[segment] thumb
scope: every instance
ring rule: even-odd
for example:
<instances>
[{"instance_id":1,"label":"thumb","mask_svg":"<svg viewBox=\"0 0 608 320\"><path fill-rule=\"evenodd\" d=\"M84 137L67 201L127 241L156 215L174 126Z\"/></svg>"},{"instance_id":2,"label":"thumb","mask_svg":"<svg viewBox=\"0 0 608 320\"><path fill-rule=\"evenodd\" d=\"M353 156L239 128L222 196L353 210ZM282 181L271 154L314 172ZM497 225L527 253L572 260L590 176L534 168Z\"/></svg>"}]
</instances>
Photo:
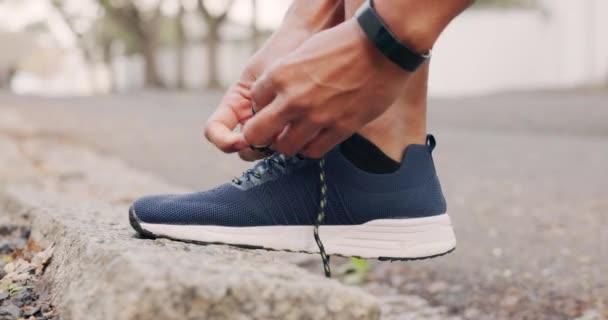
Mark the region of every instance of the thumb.
<instances>
[{"instance_id":1,"label":"thumb","mask_svg":"<svg viewBox=\"0 0 608 320\"><path fill-rule=\"evenodd\" d=\"M240 132L235 132L230 129L227 125L219 121L215 120L208 121L205 130L205 137L219 149L224 152L229 153L235 152L245 148L249 145L245 140L243 134Z\"/></svg>"},{"instance_id":2,"label":"thumb","mask_svg":"<svg viewBox=\"0 0 608 320\"><path fill-rule=\"evenodd\" d=\"M244 122L251 116L250 101L244 98L238 86L232 86L222 100L220 104L208 120L205 129L205 137L217 147L224 152L235 152L247 147L248 145L245 141L241 132L235 132L237 125Z\"/></svg>"}]
</instances>

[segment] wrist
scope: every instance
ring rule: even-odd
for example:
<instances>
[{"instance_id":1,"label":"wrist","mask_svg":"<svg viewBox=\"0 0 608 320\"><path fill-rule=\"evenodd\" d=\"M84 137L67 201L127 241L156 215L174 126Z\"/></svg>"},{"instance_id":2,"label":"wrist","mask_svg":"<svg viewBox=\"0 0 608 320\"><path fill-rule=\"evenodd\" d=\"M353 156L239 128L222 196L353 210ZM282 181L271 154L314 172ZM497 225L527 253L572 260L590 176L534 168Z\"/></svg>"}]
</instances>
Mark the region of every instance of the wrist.
<instances>
[{"instance_id":1,"label":"wrist","mask_svg":"<svg viewBox=\"0 0 608 320\"><path fill-rule=\"evenodd\" d=\"M355 19L351 19L343 24L345 28L351 28L351 34L356 35L353 37L354 41L353 50L357 52L357 56L361 58L362 61L369 61L373 68L381 70L385 74L387 78L396 79L406 79L404 77L409 73L391 60L379 50L369 38L359 24Z\"/></svg>"},{"instance_id":2,"label":"wrist","mask_svg":"<svg viewBox=\"0 0 608 320\"><path fill-rule=\"evenodd\" d=\"M377 13L390 28L393 33L404 43L419 53L428 52L432 47L443 30L452 19L472 3L472 0L452 0L448 1L440 0L374 0L374 7Z\"/></svg>"},{"instance_id":3,"label":"wrist","mask_svg":"<svg viewBox=\"0 0 608 320\"><path fill-rule=\"evenodd\" d=\"M434 17L430 17L434 13L424 10L424 6L416 3L411 3L415 1L399 0L395 1L391 0L374 0L374 6L375 10L382 19L389 27L392 32L404 43L417 52L420 53L428 52L432 47L438 35L437 34Z\"/></svg>"}]
</instances>

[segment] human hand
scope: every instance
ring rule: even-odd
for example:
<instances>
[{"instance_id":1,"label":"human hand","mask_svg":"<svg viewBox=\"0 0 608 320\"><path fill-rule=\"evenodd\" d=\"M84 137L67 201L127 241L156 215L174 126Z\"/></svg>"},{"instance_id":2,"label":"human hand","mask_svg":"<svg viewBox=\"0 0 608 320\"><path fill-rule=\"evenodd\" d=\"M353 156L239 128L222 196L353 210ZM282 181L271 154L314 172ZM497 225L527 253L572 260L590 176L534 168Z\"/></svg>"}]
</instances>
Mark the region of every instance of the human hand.
<instances>
[{"instance_id":1,"label":"human hand","mask_svg":"<svg viewBox=\"0 0 608 320\"><path fill-rule=\"evenodd\" d=\"M244 137L248 144L256 146L271 145L272 149L288 155L300 154L313 158L319 158L336 145L379 116L389 107L398 96L410 74L400 68L381 54L367 38L355 20L352 19L333 28L317 33L296 49L265 71L254 84L251 93L260 111L243 126Z\"/></svg>"},{"instance_id":2,"label":"human hand","mask_svg":"<svg viewBox=\"0 0 608 320\"><path fill-rule=\"evenodd\" d=\"M342 0L296 0L286 15L283 24L251 59L238 81L228 89L216 110L208 120L205 129L205 137L222 151L229 153L238 151L241 158L250 161L268 156L268 152L258 152L250 149L242 133L235 131L236 127L245 123L253 116L252 107L251 89L253 84L268 66L292 51L315 33L333 26L342 21L344 12Z\"/></svg>"},{"instance_id":3,"label":"human hand","mask_svg":"<svg viewBox=\"0 0 608 320\"><path fill-rule=\"evenodd\" d=\"M270 45L261 49L249 62L238 81L228 88L215 112L211 116L208 120L205 129L205 137L222 151L227 153L238 152L242 159L251 161L266 156L261 152L257 152L249 148L249 144L245 140L242 132L235 131L236 127L243 124L253 116L251 106L252 102L251 93L252 84L256 81L266 67L269 62L274 60L290 51L306 39L308 35L301 34L295 35L291 34L289 45L280 39L271 40ZM282 51L277 48L272 49L274 42L283 44ZM298 41L290 41L295 39L303 39ZM282 38L278 36L274 38Z\"/></svg>"}]
</instances>

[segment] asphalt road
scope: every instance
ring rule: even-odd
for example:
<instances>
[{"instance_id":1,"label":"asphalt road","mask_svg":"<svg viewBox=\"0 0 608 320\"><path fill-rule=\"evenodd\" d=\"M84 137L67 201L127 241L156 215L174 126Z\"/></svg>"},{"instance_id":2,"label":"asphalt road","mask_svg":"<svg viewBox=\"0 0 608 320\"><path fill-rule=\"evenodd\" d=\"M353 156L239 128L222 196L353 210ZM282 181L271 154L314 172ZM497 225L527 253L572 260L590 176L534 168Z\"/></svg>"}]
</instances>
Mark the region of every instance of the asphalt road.
<instances>
[{"instance_id":1,"label":"asphalt road","mask_svg":"<svg viewBox=\"0 0 608 320\"><path fill-rule=\"evenodd\" d=\"M480 310L494 312L495 318L570 319L592 308L608 314L608 124L608 93L543 92L539 93L515 93L473 98L432 99L430 109L430 129L438 139L435 158L458 238L458 248L452 255L433 260L413 263L379 263L372 276L402 291L420 294L458 314ZM219 94L186 94L144 92L135 94L77 98L17 97L0 93L0 107L14 108L46 130L67 135L109 153L118 155L136 167L159 174L172 182L199 190L227 181L250 165L234 157L223 155L202 140L202 125L220 98Z\"/></svg>"}]
</instances>

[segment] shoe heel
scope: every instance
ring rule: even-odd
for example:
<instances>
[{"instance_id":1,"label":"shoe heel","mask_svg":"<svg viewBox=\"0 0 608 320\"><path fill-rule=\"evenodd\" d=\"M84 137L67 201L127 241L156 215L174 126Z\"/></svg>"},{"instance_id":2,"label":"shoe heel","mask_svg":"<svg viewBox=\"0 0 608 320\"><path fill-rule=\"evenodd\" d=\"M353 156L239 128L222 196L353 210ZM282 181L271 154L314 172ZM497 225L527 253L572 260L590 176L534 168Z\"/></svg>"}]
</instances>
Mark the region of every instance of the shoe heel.
<instances>
[{"instance_id":1,"label":"shoe heel","mask_svg":"<svg viewBox=\"0 0 608 320\"><path fill-rule=\"evenodd\" d=\"M333 254L345 256L354 256L364 258L374 258L384 260L413 260L430 258L449 253L455 249L456 241L451 222L447 214L421 218L393 219L385 219L373 220L361 225L345 227L341 226L332 228L339 228L343 230L327 230L333 226L323 226L320 231L328 254Z\"/></svg>"}]
</instances>

